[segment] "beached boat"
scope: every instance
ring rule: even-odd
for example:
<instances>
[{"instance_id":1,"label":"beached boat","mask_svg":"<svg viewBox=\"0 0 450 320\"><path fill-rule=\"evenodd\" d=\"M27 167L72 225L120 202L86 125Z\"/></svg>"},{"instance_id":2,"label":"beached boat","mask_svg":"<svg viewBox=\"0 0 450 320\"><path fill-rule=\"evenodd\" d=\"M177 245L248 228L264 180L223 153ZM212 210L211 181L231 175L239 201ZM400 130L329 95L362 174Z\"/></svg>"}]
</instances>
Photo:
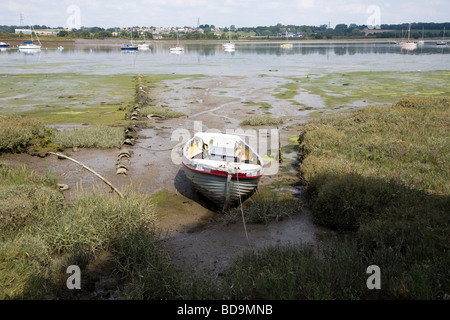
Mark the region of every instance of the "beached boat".
<instances>
[{"instance_id":1,"label":"beached boat","mask_svg":"<svg viewBox=\"0 0 450 320\"><path fill-rule=\"evenodd\" d=\"M243 140L237 135L217 133L208 133L200 132L195 134L193 138L188 141L183 148L182 159L183 166L186 177L190 180L194 188L214 203L219 209L223 211L237 204L252 195L256 190L260 179L263 174L263 162L261 157Z\"/></svg>"}]
</instances>

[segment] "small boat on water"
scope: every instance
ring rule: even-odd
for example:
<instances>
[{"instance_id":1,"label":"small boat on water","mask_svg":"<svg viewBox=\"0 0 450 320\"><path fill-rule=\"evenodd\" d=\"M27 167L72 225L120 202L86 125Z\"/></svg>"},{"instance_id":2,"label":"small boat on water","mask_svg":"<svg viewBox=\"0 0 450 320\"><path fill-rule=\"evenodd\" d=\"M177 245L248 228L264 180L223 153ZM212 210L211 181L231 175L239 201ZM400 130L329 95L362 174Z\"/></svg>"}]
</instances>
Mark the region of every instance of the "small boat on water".
<instances>
[{"instance_id":1,"label":"small boat on water","mask_svg":"<svg viewBox=\"0 0 450 320\"><path fill-rule=\"evenodd\" d=\"M141 42L143 43L139 43L138 46L138 50L140 50L145 51L150 49L150 44L145 42Z\"/></svg>"},{"instance_id":2,"label":"small boat on water","mask_svg":"<svg viewBox=\"0 0 450 320\"><path fill-rule=\"evenodd\" d=\"M264 172L262 158L243 140L239 136L230 134L198 132L184 145L182 156L182 160L184 171L186 176L191 182L194 188L216 204L217 207L223 211L245 199L251 195L256 191L259 181Z\"/></svg>"},{"instance_id":3,"label":"small boat on water","mask_svg":"<svg viewBox=\"0 0 450 320\"><path fill-rule=\"evenodd\" d=\"M443 33L443 37L441 41L437 41L436 44L437 45L442 46L446 46L447 44L448 43L444 40L445 38L445 28L444 26Z\"/></svg>"},{"instance_id":4,"label":"small boat on water","mask_svg":"<svg viewBox=\"0 0 450 320\"><path fill-rule=\"evenodd\" d=\"M0 43L0 48L7 48L11 45L9 43L1 42Z\"/></svg>"},{"instance_id":5,"label":"small boat on water","mask_svg":"<svg viewBox=\"0 0 450 320\"><path fill-rule=\"evenodd\" d=\"M40 50L41 48L41 43L37 35L34 31L32 27L30 27L31 39L30 41L27 41L22 44L23 45L18 45L18 49L21 50L31 51L32 50ZM39 43L40 44L35 44L33 41L33 32L34 32Z\"/></svg>"},{"instance_id":6,"label":"small boat on water","mask_svg":"<svg viewBox=\"0 0 450 320\"><path fill-rule=\"evenodd\" d=\"M138 46L133 44L124 44L123 46L122 44L121 50L128 51L138 50Z\"/></svg>"},{"instance_id":7,"label":"small boat on water","mask_svg":"<svg viewBox=\"0 0 450 320\"><path fill-rule=\"evenodd\" d=\"M408 51L412 50L417 49L418 45L417 43L410 40L410 23L407 31L408 33L408 37L407 41L403 42L402 40L401 44L401 48L404 49L408 50Z\"/></svg>"},{"instance_id":8,"label":"small boat on water","mask_svg":"<svg viewBox=\"0 0 450 320\"><path fill-rule=\"evenodd\" d=\"M131 29L131 38L130 43L126 44L124 44L121 46L121 50L127 51L131 51L138 50L138 46L137 45L133 43L133 32Z\"/></svg>"},{"instance_id":9,"label":"small boat on water","mask_svg":"<svg viewBox=\"0 0 450 320\"><path fill-rule=\"evenodd\" d=\"M222 45L222 49L225 51L234 51L235 49L235 43L232 42L231 33L231 29L229 29L229 41L225 43Z\"/></svg>"},{"instance_id":10,"label":"small boat on water","mask_svg":"<svg viewBox=\"0 0 450 320\"><path fill-rule=\"evenodd\" d=\"M170 47L169 50L170 52L175 53L179 53L184 52L184 47L180 46L179 41L178 30L177 32L177 44Z\"/></svg>"}]
</instances>

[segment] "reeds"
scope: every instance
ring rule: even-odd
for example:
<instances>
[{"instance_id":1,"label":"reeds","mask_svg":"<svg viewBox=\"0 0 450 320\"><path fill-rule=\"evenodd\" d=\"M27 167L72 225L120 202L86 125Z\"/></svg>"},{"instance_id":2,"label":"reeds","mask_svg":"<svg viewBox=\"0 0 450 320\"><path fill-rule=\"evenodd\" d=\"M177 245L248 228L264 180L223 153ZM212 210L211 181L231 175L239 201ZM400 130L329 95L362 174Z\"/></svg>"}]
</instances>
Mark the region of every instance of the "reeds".
<instances>
[{"instance_id":1,"label":"reeds","mask_svg":"<svg viewBox=\"0 0 450 320\"><path fill-rule=\"evenodd\" d=\"M121 146L125 138L124 128L120 127L100 126L92 126L94 127L80 128L76 128L68 130L63 130L55 132L52 140L53 142L66 148L78 147L89 148L101 148L105 149L112 148L117 148Z\"/></svg>"}]
</instances>

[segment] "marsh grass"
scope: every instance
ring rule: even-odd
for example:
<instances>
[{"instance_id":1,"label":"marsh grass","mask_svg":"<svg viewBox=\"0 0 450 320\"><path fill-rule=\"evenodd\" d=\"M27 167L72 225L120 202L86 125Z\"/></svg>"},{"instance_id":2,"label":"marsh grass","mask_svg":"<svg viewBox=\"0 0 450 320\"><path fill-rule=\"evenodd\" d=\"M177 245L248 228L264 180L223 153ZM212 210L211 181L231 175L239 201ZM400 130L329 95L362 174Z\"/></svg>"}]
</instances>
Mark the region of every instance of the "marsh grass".
<instances>
[{"instance_id":1,"label":"marsh grass","mask_svg":"<svg viewBox=\"0 0 450 320\"><path fill-rule=\"evenodd\" d=\"M52 139L53 142L66 148L76 147L95 148L105 148L103 149L119 147L123 144L125 137L124 129L121 127L99 126L93 126L95 127L81 128L76 128L69 130L56 131Z\"/></svg>"},{"instance_id":2,"label":"marsh grass","mask_svg":"<svg viewBox=\"0 0 450 320\"><path fill-rule=\"evenodd\" d=\"M402 99L390 108L368 107L346 116L332 116L306 125L299 138L300 146L299 156L301 176L316 223L345 232L352 232L351 242L357 244L359 254L355 255L379 265L386 278L382 296L386 298L402 298L438 299L448 292L449 280L446 276L448 243L448 208L450 203L449 168L450 162L448 151L450 147L448 125L450 118L450 100L446 98L422 99Z\"/></svg>"},{"instance_id":3,"label":"marsh grass","mask_svg":"<svg viewBox=\"0 0 450 320\"><path fill-rule=\"evenodd\" d=\"M0 264L2 271L0 277L0 298L26 299L61 298L69 293L65 285L65 268L74 262L87 264L95 260L97 252L111 249L127 234L138 230L150 237L153 226L154 214L152 203L149 199L130 190L125 192L125 199L121 199L115 195L89 191L79 196L74 202L66 203L55 183L55 178L48 176L39 177L34 173L25 169L13 169L4 165L0 167L0 213L1 218L0 257ZM85 283L81 285L88 287L92 284Z\"/></svg>"},{"instance_id":4,"label":"marsh grass","mask_svg":"<svg viewBox=\"0 0 450 320\"><path fill-rule=\"evenodd\" d=\"M6 153L27 152L31 154L37 154L44 153L47 151L59 151L60 147L51 142L51 138L53 134L53 130L45 126L45 123L41 120L29 117L6 117L4 118L0 118L0 153Z\"/></svg>"},{"instance_id":5,"label":"marsh grass","mask_svg":"<svg viewBox=\"0 0 450 320\"><path fill-rule=\"evenodd\" d=\"M256 115L248 117L241 122L240 125L247 126L253 126L272 125L279 125L284 123L284 120L280 118L274 118L269 115Z\"/></svg>"}]
</instances>

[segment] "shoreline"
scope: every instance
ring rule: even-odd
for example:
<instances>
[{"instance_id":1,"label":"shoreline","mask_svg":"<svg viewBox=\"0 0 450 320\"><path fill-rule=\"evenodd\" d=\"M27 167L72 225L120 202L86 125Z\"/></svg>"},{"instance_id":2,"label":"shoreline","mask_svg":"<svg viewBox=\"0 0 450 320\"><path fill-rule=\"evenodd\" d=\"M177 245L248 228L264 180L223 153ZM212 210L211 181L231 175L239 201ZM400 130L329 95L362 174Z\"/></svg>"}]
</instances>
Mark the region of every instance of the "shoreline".
<instances>
[{"instance_id":1,"label":"shoreline","mask_svg":"<svg viewBox=\"0 0 450 320\"><path fill-rule=\"evenodd\" d=\"M401 39L393 38L380 39L376 38L366 39L354 39L348 38L346 39L314 39L296 40L290 39L287 41L294 44L327 43L327 44L334 43L389 43L401 41ZM71 44L75 45L80 44L93 44L97 45L106 44L122 44L130 41L128 39L120 38L92 39L74 38L65 40L65 39L48 40L40 38L40 42L43 44ZM236 43L281 43L286 42L286 39L279 38L281 39L244 39L232 40ZM210 40L194 40L180 40L184 43L221 43L225 40L218 39ZM29 39L5 38L0 40L1 42L20 43ZM144 42L155 43L162 43L173 42L175 39L157 39L159 40L149 39ZM424 41L433 43L439 41L439 39L424 39ZM145 40L135 40L135 42L141 42Z\"/></svg>"}]
</instances>

